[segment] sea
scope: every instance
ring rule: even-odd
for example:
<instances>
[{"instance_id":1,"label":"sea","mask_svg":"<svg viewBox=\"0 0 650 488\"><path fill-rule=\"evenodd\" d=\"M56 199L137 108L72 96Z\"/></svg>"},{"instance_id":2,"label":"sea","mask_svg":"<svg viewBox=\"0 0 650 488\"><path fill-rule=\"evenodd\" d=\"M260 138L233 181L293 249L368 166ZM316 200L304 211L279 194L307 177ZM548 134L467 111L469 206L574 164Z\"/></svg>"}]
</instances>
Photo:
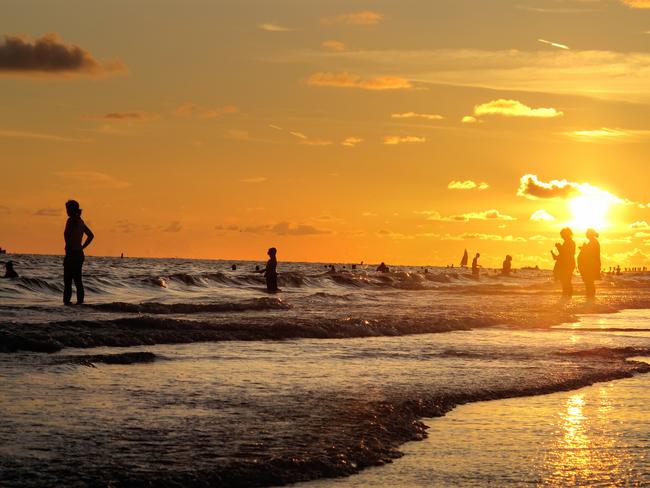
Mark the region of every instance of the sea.
<instances>
[{"instance_id":1,"label":"sea","mask_svg":"<svg viewBox=\"0 0 650 488\"><path fill-rule=\"evenodd\" d=\"M574 277L575 297L564 301L549 270L517 269L509 277L485 268L477 279L467 269L430 266L390 266L390 273L376 272L376 265L341 263L278 263L280 293L267 294L262 276L254 270L265 262L211 260L87 257L85 267L86 304L68 307L62 305L62 256L10 255L21 278L0 281L0 486L215 487L278 486L296 483L306 486L477 486L570 485L584 479L597 486L641 486L650 484L648 403L610 402L602 407L597 393L583 410L596 412L593 422L580 410L581 426L606 425L625 453L626 465L612 478L610 464L591 465L585 452L612 452L608 444L570 445L548 442L543 455L565 468L565 478L523 453L534 431L542 441L562 429L541 429L554 408L531 409L558 396L561 410L586 388L635 382L624 398L648 397L650 345L650 273L604 274L595 302L586 300L579 276ZM427 475L413 480L414 466L425 464ZM641 420L624 428L627 409ZM478 462L481 471L470 477Z\"/></svg>"}]
</instances>

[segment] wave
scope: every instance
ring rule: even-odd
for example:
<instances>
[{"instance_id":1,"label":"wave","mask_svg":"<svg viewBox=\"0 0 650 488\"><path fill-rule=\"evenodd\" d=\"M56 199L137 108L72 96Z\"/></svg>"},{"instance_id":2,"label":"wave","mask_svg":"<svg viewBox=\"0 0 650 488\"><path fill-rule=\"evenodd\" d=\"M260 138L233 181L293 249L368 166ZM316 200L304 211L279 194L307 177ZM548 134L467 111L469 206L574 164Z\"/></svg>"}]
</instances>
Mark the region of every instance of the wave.
<instances>
[{"instance_id":1,"label":"wave","mask_svg":"<svg viewBox=\"0 0 650 488\"><path fill-rule=\"evenodd\" d=\"M182 314L232 312L237 312L271 310L286 310L291 308L291 305L278 298L265 297L239 302L202 303L169 303L147 302L139 303L117 302L94 304L88 304L87 307L102 311L124 313L155 314Z\"/></svg>"}]
</instances>

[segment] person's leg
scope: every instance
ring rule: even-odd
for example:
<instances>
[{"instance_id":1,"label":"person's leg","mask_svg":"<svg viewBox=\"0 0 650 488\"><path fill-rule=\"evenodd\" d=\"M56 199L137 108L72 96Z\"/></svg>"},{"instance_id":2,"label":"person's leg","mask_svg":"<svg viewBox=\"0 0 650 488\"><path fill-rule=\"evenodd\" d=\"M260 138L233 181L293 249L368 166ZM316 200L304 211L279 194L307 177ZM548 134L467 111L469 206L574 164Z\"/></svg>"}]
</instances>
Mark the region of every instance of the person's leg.
<instances>
[{"instance_id":1,"label":"person's leg","mask_svg":"<svg viewBox=\"0 0 650 488\"><path fill-rule=\"evenodd\" d=\"M595 282L593 281L585 281L585 286L586 294L587 298L595 298Z\"/></svg>"},{"instance_id":2,"label":"person's leg","mask_svg":"<svg viewBox=\"0 0 650 488\"><path fill-rule=\"evenodd\" d=\"M75 261L75 266L74 273L73 277L76 289L77 300L77 304L83 304L85 295L82 279L82 271L84 260L84 255L82 254L76 257Z\"/></svg>"},{"instance_id":3,"label":"person's leg","mask_svg":"<svg viewBox=\"0 0 650 488\"><path fill-rule=\"evenodd\" d=\"M272 275L268 275L266 278L267 286L267 290L270 292L274 292L278 291L277 280L277 276L278 275L274 274Z\"/></svg>"},{"instance_id":4,"label":"person's leg","mask_svg":"<svg viewBox=\"0 0 650 488\"><path fill-rule=\"evenodd\" d=\"M72 293L72 286L73 274L69 256L64 257L64 282L63 303L66 305L70 304Z\"/></svg>"}]
</instances>

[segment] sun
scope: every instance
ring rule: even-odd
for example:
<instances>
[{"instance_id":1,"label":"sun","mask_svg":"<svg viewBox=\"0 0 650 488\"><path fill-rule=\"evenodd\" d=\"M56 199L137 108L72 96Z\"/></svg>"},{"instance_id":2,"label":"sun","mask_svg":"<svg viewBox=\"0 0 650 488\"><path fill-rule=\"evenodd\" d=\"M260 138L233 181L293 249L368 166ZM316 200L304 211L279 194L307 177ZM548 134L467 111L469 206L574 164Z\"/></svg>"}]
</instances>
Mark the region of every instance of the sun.
<instances>
[{"instance_id":1,"label":"sun","mask_svg":"<svg viewBox=\"0 0 650 488\"><path fill-rule=\"evenodd\" d=\"M610 226L607 216L613 202L608 198L596 194L588 195L588 194L575 197L568 201L568 205L573 219L567 224L575 230L583 232L590 228L602 230Z\"/></svg>"}]
</instances>

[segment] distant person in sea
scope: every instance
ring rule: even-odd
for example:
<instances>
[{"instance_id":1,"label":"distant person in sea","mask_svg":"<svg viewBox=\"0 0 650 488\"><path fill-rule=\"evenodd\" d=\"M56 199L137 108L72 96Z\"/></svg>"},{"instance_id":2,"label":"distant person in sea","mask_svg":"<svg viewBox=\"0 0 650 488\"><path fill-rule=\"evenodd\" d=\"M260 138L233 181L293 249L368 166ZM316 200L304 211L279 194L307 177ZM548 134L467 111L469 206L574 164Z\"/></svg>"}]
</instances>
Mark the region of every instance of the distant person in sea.
<instances>
[{"instance_id":1,"label":"distant person in sea","mask_svg":"<svg viewBox=\"0 0 650 488\"><path fill-rule=\"evenodd\" d=\"M68 217L64 231L65 245L64 272L64 288L63 301L65 305L71 305L72 289L72 281L76 286L77 304L80 305L84 303L84 289L82 281L82 269L85 258L84 249L94 240L94 235L81 218L82 210L76 200L70 200L65 204ZM86 236L85 242L82 242L84 235Z\"/></svg>"},{"instance_id":2,"label":"distant person in sea","mask_svg":"<svg viewBox=\"0 0 650 488\"><path fill-rule=\"evenodd\" d=\"M376 271L383 273L387 273L389 272L389 268L384 262L380 262L382 263L377 267Z\"/></svg>"},{"instance_id":3,"label":"distant person in sea","mask_svg":"<svg viewBox=\"0 0 650 488\"><path fill-rule=\"evenodd\" d=\"M232 264L231 269L232 271L236 271L237 270L237 266L236 264Z\"/></svg>"},{"instance_id":4,"label":"distant person in sea","mask_svg":"<svg viewBox=\"0 0 650 488\"><path fill-rule=\"evenodd\" d=\"M601 280L601 266L600 245L598 239L599 235L595 230L590 228L586 231L586 236L588 240L580 249L577 261L579 270L585 285L586 298L591 299L595 298L595 281Z\"/></svg>"},{"instance_id":5,"label":"distant person in sea","mask_svg":"<svg viewBox=\"0 0 650 488\"><path fill-rule=\"evenodd\" d=\"M271 247L267 252L269 259L267 262L266 267L262 270L257 271L265 275L266 281L267 291L273 293L278 291L277 278L277 250L275 247Z\"/></svg>"},{"instance_id":6,"label":"distant person in sea","mask_svg":"<svg viewBox=\"0 0 650 488\"><path fill-rule=\"evenodd\" d=\"M567 227L561 230L560 235L563 239L563 243L556 243L557 255L551 250L551 254L556 263L553 270L555 279L561 282L562 286L562 296L565 298L571 298L573 293L572 280L573 273L575 269L575 243L573 240L573 234L571 229Z\"/></svg>"},{"instance_id":7,"label":"distant person in sea","mask_svg":"<svg viewBox=\"0 0 650 488\"><path fill-rule=\"evenodd\" d=\"M505 260L503 261L501 273L504 276L510 276L512 269L512 259L513 259L511 255L506 255Z\"/></svg>"},{"instance_id":8,"label":"distant person in sea","mask_svg":"<svg viewBox=\"0 0 650 488\"><path fill-rule=\"evenodd\" d=\"M476 253L475 257L473 258L472 263L471 269L472 271L472 275L476 277L479 277L479 271L480 265L478 264L478 260L480 257L480 253Z\"/></svg>"},{"instance_id":9,"label":"distant person in sea","mask_svg":"<svg viewBox=\"0 0 650 488\"><path fill-rule=\"evenodd\" d=\"M8 279L18 278L19 276L17 272L15 271L13 262L8 260L5 264L5 273L4 278L10 278Z\"/></svg>"}]
</instances>

